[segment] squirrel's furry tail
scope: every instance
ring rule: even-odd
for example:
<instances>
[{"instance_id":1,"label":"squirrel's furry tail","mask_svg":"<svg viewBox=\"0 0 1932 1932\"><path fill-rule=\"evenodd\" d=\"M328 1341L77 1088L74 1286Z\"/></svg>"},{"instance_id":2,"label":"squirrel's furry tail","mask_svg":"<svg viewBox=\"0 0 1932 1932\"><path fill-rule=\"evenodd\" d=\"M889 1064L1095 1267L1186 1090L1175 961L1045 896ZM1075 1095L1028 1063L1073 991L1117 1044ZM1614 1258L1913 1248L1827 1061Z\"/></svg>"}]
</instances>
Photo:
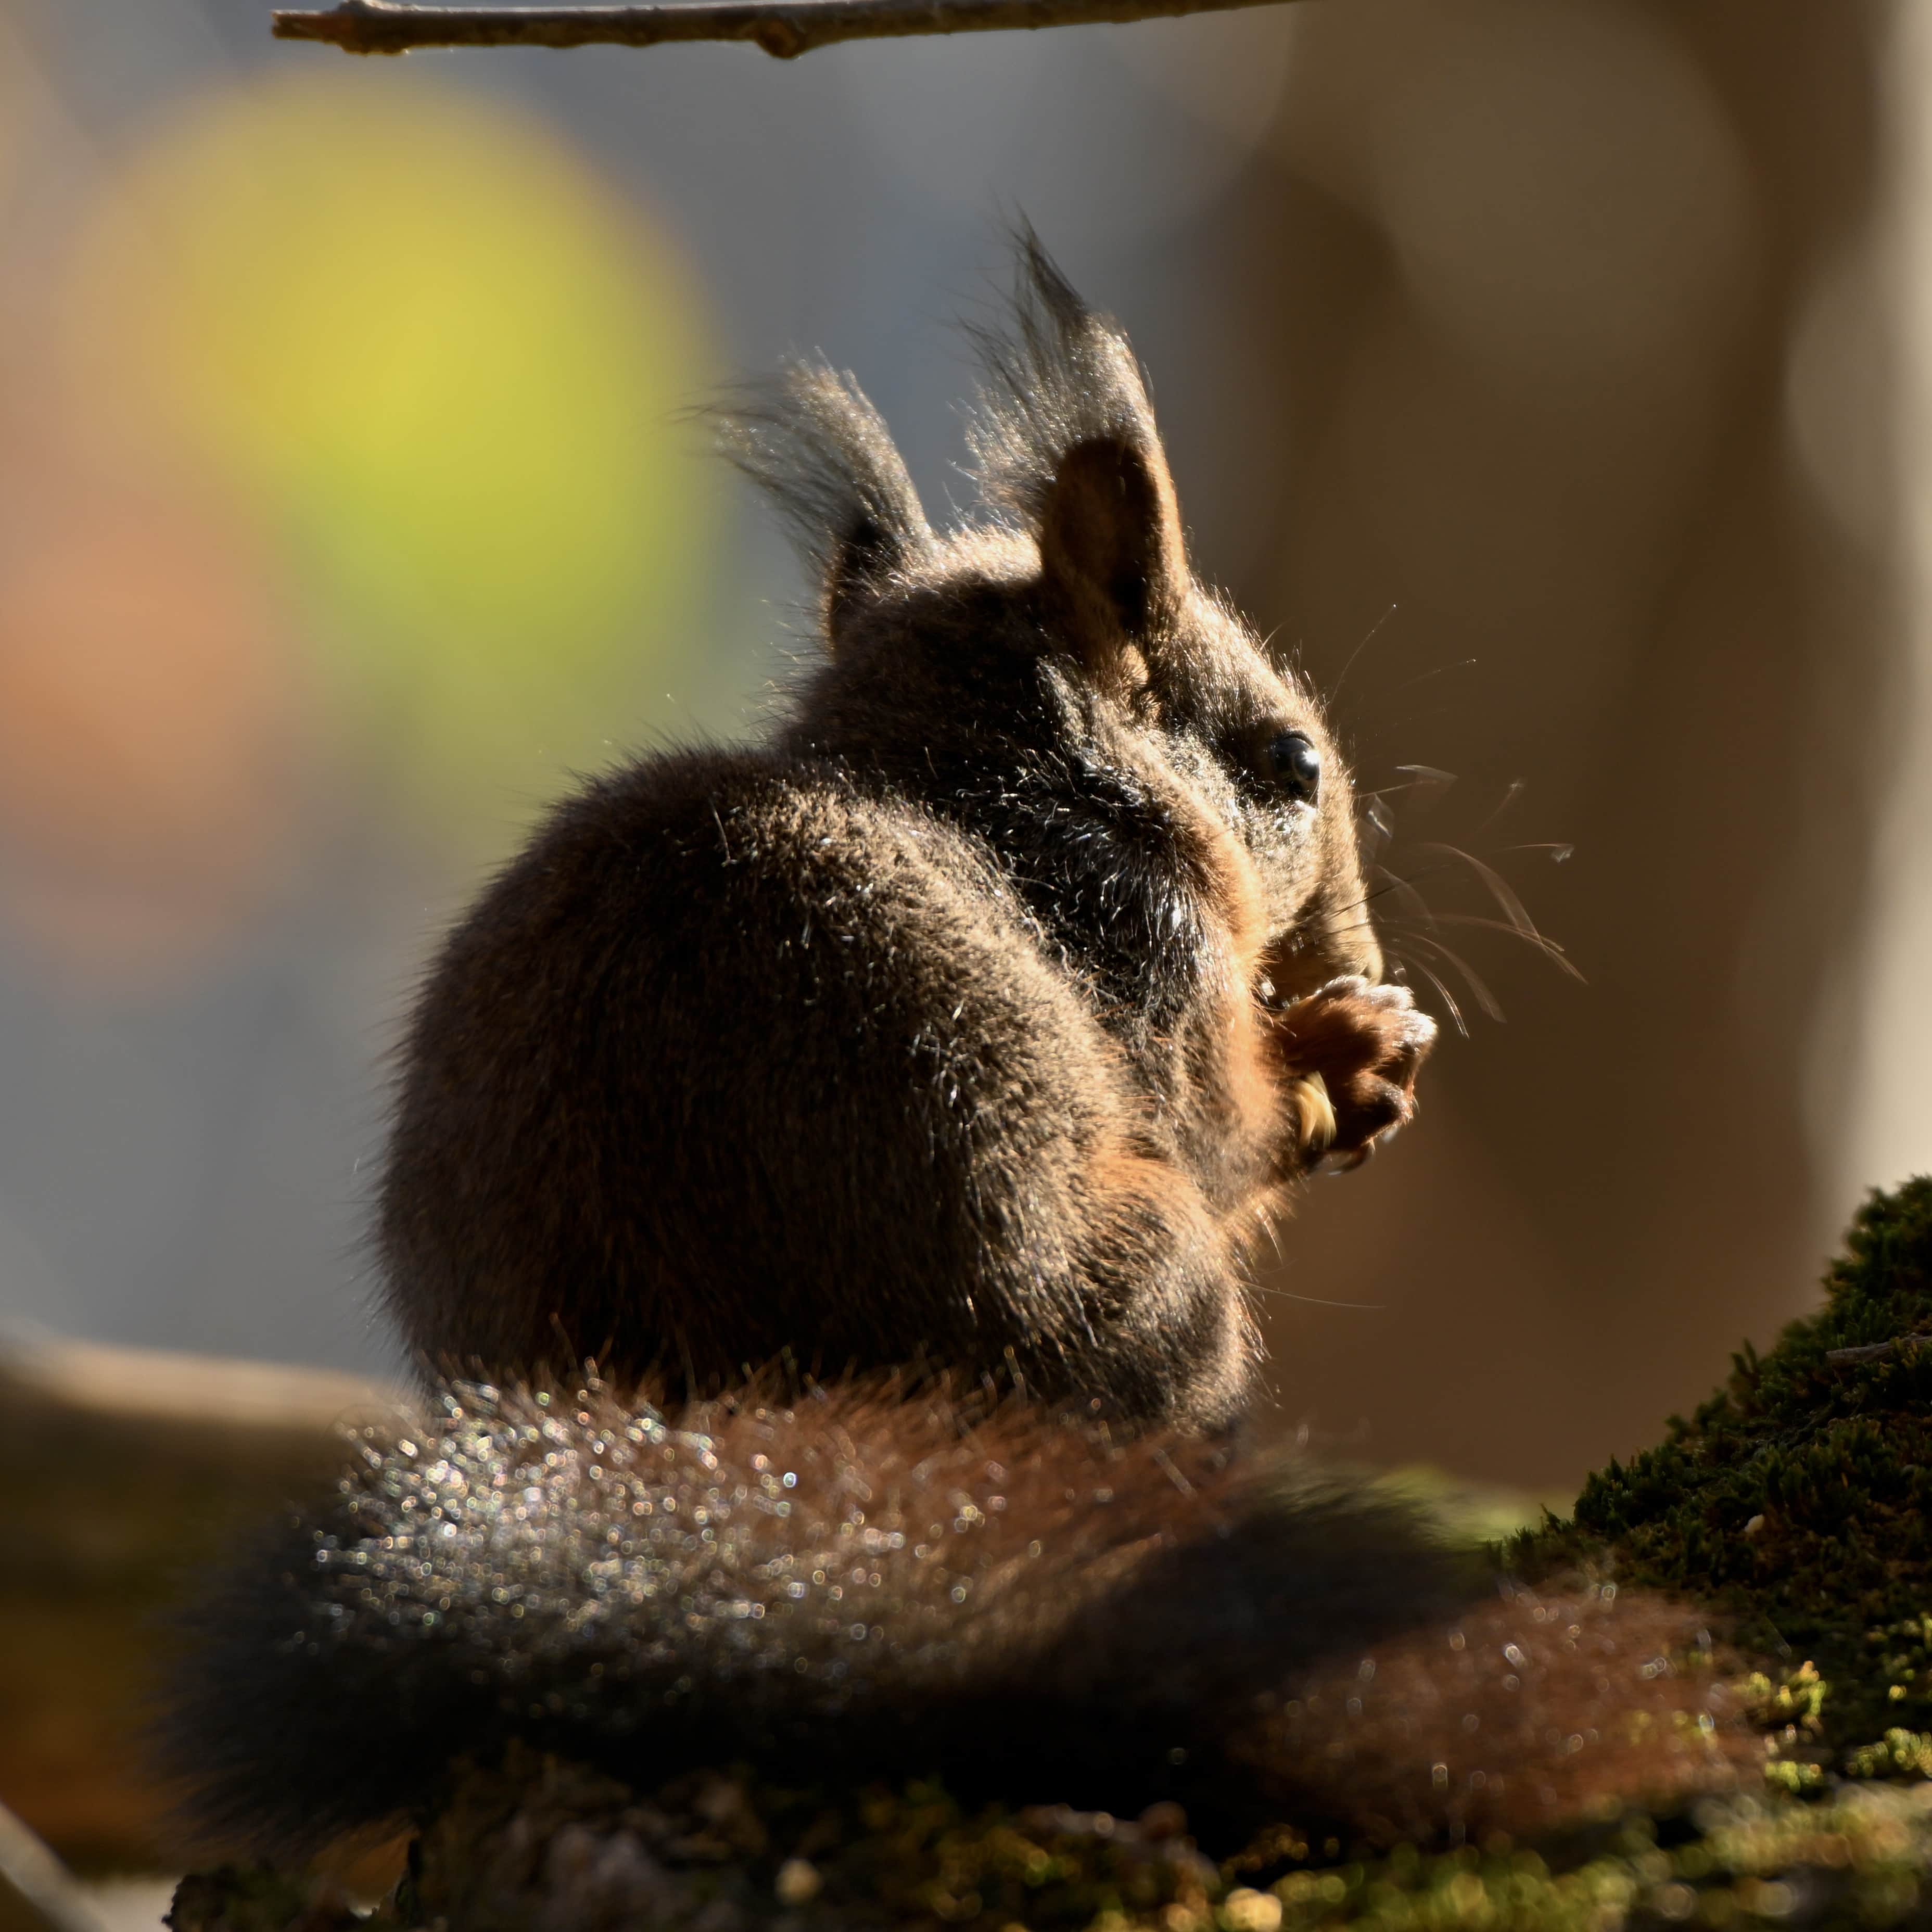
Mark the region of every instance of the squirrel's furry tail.
<instances>
[{"instance_id":1,"label":"squirrel's furry tail","mask_svg":"<svg viewBox=\"0 0 1932 1932\"><path fill-rule=\"evenodd\" d=\"M1006 1406L971 1418L946 1403L848 1388L781 1408L748 1395L667 1415L598 1390L554 1394L455 1385L419 1430L369 1439L329 1507L290 1520L218 1582L194 1618L164 1738L170 1768L188 1780L192 1817L211 1837L287 1854L422 1811L454 1756L488 1760L515 1736L649 1784L695 1766L746 1761L782 1780L939 1774L960 1794L1131 1811L1174 1797L1210 1838L1294 1814L1381 1837L1543 1823L1605 1792L1628 1797L1723 1774L1724 1730L1671 1721L1705 1712L1707 1689L1664 1660L1695 1630L1689 1616L1658 1604L1544 1600L1505 1590L1394 1504L1193 1438L1136 1436Z\"/></svg>"}]
</instances>

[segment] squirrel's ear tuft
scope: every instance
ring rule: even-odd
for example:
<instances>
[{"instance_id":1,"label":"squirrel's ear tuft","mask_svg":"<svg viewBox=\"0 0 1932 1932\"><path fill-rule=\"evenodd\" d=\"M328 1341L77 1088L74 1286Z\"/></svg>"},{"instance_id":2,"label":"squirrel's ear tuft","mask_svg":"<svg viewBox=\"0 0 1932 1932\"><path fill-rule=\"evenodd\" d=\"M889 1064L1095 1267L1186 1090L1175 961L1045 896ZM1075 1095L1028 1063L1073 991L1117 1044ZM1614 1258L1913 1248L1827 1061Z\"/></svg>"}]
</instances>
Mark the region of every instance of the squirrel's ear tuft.
<instances>
[{"instance_id":1,"label":"squirrel's ear tuft","mask_svg":"<svg viewBox=\"0 0 1932 1932\"><path fill-rule=\"evenodd\" d=\"M884 422L851 376L820 363L795 362L785 368L776 381L716 412L724 454L776 501L794 540L819 578L825 636L833 649L856 608L896 571L930 554L934 541L909 475Z\"/></svg>"},{"instance_id":2,"label":"squirrel's ear tuft","mask_svg":"<svg viewBox=\"0 0 1932 1932\"><path fill-rule=\"evenodd\" d=\"M1076 651L1095 664L1128 643L1144 646L1156 639L1185 597L1190 576L1174 494L1142 376L1127 341L1114 324L1088 310L1028 228L1018 236L1019 280L1011 331L976 334L986 380L970 439L982 493L990 507L1028 526L1040 539L1044 589Z\"/></svg>"}]
</instances>

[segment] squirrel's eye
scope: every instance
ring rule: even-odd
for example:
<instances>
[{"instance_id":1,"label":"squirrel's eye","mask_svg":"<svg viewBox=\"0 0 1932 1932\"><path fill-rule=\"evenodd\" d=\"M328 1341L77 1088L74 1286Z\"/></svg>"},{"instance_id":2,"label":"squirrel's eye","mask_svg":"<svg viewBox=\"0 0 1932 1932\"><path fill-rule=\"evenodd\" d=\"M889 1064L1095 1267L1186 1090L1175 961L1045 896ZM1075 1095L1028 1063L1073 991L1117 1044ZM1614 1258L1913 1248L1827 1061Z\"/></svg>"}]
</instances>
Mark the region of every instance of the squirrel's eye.
<instances>
[{"instance_id":1,"label":"squirrel's eye","mask_svg":"<svg viewBox=\"0 0 1932 1932\"><path fill-rule=\"evenodd\" d=\"M1280 734L1267 745L1263 760L1267 775L1285 788L1296 800L1312 804L1319 795L1322 769L1321 753L1310 737L1302 732L1292 730Z\"/></svg>"}]
</instances>

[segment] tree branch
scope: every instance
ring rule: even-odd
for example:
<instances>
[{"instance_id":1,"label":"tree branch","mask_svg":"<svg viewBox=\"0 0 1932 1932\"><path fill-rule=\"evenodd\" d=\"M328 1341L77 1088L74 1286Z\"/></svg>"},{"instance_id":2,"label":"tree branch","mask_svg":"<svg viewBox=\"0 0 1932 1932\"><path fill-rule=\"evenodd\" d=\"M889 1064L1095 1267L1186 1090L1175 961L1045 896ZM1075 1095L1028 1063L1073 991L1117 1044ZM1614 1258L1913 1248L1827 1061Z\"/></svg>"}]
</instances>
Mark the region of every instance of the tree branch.
<instances>
[{"instance_id":1,"label":"tree branch","mask_svg":"<svg viewBox=\"0 0 1932 1932\"><path fill-rule=\"evenodd\" d=\"M776 58L787 58L844 40L1130 21L1276 4L1282 0L676 0L676 4L538 7L450 7L398 4L397 0L342 0L331 10L277 11L272 30L278 38L326 42L357 54L394 54L424 47L526 46L562 49L600 42L644 47L673 41L751 41Z\"/></svg>"}]
</instances>

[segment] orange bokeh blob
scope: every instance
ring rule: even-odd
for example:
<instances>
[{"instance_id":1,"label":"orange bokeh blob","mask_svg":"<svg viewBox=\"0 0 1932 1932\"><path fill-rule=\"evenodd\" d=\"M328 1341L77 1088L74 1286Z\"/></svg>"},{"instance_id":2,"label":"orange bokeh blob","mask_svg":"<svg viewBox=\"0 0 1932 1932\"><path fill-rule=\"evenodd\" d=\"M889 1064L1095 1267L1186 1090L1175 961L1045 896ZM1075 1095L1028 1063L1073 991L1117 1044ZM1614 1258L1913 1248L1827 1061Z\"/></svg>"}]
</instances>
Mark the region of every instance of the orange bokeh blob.
<instances>
[{"instance_id":1,"label":"orange bokeh blob","mask_svg":"<svg viewBox=\"0 0 1932 1932\"><path fill-rule=\"evenodd\" d=\"M0 905L63 962L90 976L131 987L172 976L268 893L296 816L303 765L297 659L243 524L190 494L80 463L38 437L9 440L0 454Z\"/></svg>"}]
</instances>

